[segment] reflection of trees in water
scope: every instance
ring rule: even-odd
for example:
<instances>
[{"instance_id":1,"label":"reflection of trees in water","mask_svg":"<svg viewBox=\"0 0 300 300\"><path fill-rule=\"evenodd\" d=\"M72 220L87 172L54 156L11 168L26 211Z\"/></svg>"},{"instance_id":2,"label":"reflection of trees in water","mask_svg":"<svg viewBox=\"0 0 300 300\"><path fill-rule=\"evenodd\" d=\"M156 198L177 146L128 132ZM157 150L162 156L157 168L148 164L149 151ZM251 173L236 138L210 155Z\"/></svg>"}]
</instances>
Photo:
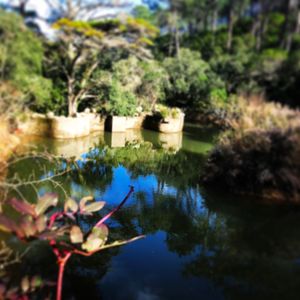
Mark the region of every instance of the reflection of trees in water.
<instances>
[{"instance_id":1,"label":"reflection of trees in water","mask_svg":"<svg viewBox=\"0 0 300 300\"><path fill-rule=\"evenodd\" d=\"M84 158L76 162L72 168L73 171L56 178L56 184L49 182L44 182L36 186L27 185L19 188L25 197L34 201L36 198L36 192L56 192L60 195L60 199L64 199L68 195L76 196L76 194L85 193L94 194L97 189L103 191L112 183L113 175L113 168L123 165L129 172L132 179L140 176L155 175L159 183L158 189L164 188L166 184L180 190L184 190L188 192L187 186L194 187L197 185L199 173L199 166L203 165L204 156L187 152L181 150L175 153L171 151L167 151L161 148L155 149L151 143L147 142L142 143L130 144L123 148L118 148L112 149L101 144L86 154ZM36 179L40 179L47 175L54 174L60 170L66 168L66 161L49 161L37 158L29 158L16 164L10 169L9 176L12 177L17 173L21 180Z\"/></svg>"},{"instance_id":2,"label":"reflection of trees in water","mask_svg":"<svg viewBox=\"0 0 300 300\"><path fill-rule=\"evenodd\" d=\"M139 204L119 213L117 220L123 219L123 224L133 228L139 227L143 234L153 234L159 231L166 231L166 243L170 251L176 253L180 256L191 255L195 258L184 266L183 273L186 276L206 277L214 281L217 286L223 288L226 299L298 299L300 291L300 266L295 262L299 258L300 248L300 213L288 208L256 207L234 203L232 207L219 202L213 203L207 202L208 207L196 210L190 211L189 206L193 207L193 203L187 204L192 201L187 196L165 195L153 191L153 202L147 201L145 193L140 192L136 197Z\"/></svg>"},{"instance_id":3,"label":"reflection of trees in water","mask_svg":"<svg viewBox=\"0 0 300 300\"><path fill-rule=\"evenodd\" d=\"M132 178L154 174L162 185L166 184L171 185L176 188L196 187L199 176L199 168L203 164L205 157L202 155L186 152L182 150L175 153L171 151L167 151L161 148L155 149L152 144L148 142L131 144L124 148L117 148L113 149L106 147L99 148L90 152L87 156L92 164L89 168L93 168L95 165L116 167L120 165L125 166L130 173Z\"/></svg>"},{"instance_id":4,"label":"reflection of trees in water","mask_svg":"<svg viewBox=\"0 0 300 300\"><path fill-rule=\"evenodd\" d=\"M211 220L207 220L209 227L207 238L216 237L212 244L208 244L205 252L201 248L194 260L185 266L184 274L200 277L207 277L213 280L218 285L224 289L225 297L229 299L298 299L300 291L300 268L295 261L299 257L300 243L300 231L298 230L300 223L299 213L286 211L281 208L263 208L234 204L233 211L228 211L228 206L224 206L220 203L213 207L214 218L219 218L223 226L211 226ZM198 242L204 245L205 234ZM201 231L202 226L196 228Z\"/></svg>"},{"instance_id":5,"label":"reflection of trees in water","mask_svg":"<svg viewBox=\"0 0 300 300\"><path fill-rule=\"evenodd\" d=\"M124 238L140 234L153 234L160 230L166 232L166 243L169 250L181 256L192 255L194 259L186 264L182 273L187 276L207 277L224 289L225 297L229 299L297 299L300 292L300 268L294 263L300 252L300 213L286 208L276 208L256 206L238 202L224 204L224 194L220 202L211 195L206 195L206 201L202 203L198 183L199 169L203 162L204 156L181 150L175 153L161 149L155 149L148 143L129 145L125 148L113 149L100 145L92 151L78 164L79 168L60 179L67 193L74 194L74 184L92 194L97 190L104 191L112 182L114 168L122 164L130 173L132 178L144 175L155 174L158 185L151 191L141 190L135 194L135 205L127 207L118 213L110 224L113 240ZM89 290L91 299L99 299L100 291L96 289L99 282L109 268L112 257L118 254L118 248L89 258L73 257L66 275L66 291L71 299L78 292L77 299L82 299L79 292ZM31 255L35 262L28 263L26 267L38 270L43 270L47 273L56 275L56 266L52 253L45 259L38 259L38 255ZM36 176L42 176L44 168L35 162L29 161L23 166L15 167L11 174L16 171L28 177L28 170L35 172ZM51 190L51 184L44 183L42 189ZM47 171L53 171L54 166L50 164L45 166ZM200 206L204 203L205 207Z\"/></svg>"}]
</instances>

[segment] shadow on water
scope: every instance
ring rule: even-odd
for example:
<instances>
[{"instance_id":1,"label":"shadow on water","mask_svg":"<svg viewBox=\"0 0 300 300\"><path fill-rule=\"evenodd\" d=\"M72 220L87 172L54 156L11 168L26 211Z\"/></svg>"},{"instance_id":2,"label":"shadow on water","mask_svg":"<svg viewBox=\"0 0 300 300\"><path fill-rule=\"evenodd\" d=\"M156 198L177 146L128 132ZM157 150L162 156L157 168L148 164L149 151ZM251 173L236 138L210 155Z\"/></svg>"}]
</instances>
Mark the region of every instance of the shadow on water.
<instances>
[{"instance_id":1,"label":"shadow on water","mask_svg":"<svg viewBox=\"0 0 300 300\"><path fill-rule=\"evenodd\" d=\"M66 193L77 199L87 195L94 195L96 199L105 199L108 203L108 209L115 206L127 192L129 184L135 186L135 193L124 209L108 222L112 234L111 239L124 239L140 234L147 235L145 239L121 248L101 253L89 258L72 257L66 274L65 289L65 299L136 299L140 300L157 299L298 299L300 292L300 211L286 207L253 204L237 197L206 190L199 185L199 175L207 154L211 147L216 132L206 132L196 127L187 127L183 134L167 137L150 131L134 132L116 136L109 134L95 137L86 143L88 148L73 156L83 158L78 162L79 168L59 179ZM52 279L56 277L56 268L53 254L35 248L20 267L22 272L33 274L37 272ZM43 176L43 172L51 172L56 167L50 163L29 160L15 166L10 171L11 176L16 172L25 178L29 174L28 170L32 170L37 177ZM70 150L66 145L58 146L59 142L50 141L42 143L50 151L59 154L59 146ZM38 187L41 194L54 188L50 183L45 183ZM26 197L34 199L34 191L29 187L22 190ZM64 193L57 187L57 191L63 200ZM39 148L42 141L37 141L36 144ZM91 220L90 227L97 220Z\"/></svg>"}]
</instances>

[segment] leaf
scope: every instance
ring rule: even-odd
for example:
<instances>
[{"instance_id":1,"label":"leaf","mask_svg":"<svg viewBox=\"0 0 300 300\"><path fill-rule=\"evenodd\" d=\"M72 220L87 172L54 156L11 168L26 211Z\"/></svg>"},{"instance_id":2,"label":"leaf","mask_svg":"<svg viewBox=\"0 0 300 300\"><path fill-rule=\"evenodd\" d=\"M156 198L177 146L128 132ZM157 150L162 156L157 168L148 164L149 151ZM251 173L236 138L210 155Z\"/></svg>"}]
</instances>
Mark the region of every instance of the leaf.
<instances>
[{"instance_id":1,"label":"leaf","mask_svg":"<svg viewBox=\"0 0 300 300\"><path fill-rule=\"evenodd\" d=\"M16 232L16 231L18 227L16 223L14 221L7 217L3 215L0 215L0 230L11 233L12 232Z\"/></svg>"},{"instance_id":2,"label":"leaf","mask_svg":"<svg viewBox=\"0 0 300 300\"><path fill-rule=\"evenodd\" d=\"M103 246L104 246L107 240L108 234L109 233L108 229L106 225L102 224L102 225L98 227L94 227L91 233L84 244L82 244L82 249L88 251L86 252L91 252L99 250Z\"/></svg>"},{"instance_id":3,"label":"leaf","mask_svg":"<svg viewBox=\"0 0 300 300\"><path fill-rule=\"evenodd\" d=\"M37 204L35 208L36 214L39 215L44 214L47 210L49 208L52 206L56 206L58 202L58 198L56 194L50 193L49 193L39 198Z\"/></svg>"},{"instance_id":4,"label":"leaf","mask_svg":"<svg viewBox=\"0 0 300 300\"><path fill-rule=\"evenodd\" d=\"M36 216L36 214L35 210L34 205L31 204L25 201L21 201L14 198L8 201L8 203L17 211L22 214L28 214L26 215Z\"/></svg>"},{"instance_id":5,"label":"leaf","mask_svg":"<svg viewBox=\"0 0 300 300\"><path fill-rule=\"evenodd\" d=\"M82 198L79 205L80 209L81 212L84 208L86 204L86 202L91 201L95 198L92 196L88 196L83 198Z\"/></svg>"},{"instance_id":6,"label":"leaf","mask_svg":"<svg viewBox=\"0 0 300 300\"><path fill-rule=\"evenodd\" d=\"M35 224L38 232L40 233L44 231L46 229L47 223L47 219L44 215L40 215L42 216L39 216L36 220Z\"/></svg>"},{"instance_id":7,"label":"leaf","mask_svg":"<svg viewBox=\"0 0 300 300\"><path fill-rule=\"evenodd\" d=\"M57 237L65 235L68 231L69 233L69 226L62 226L55 230L49 231L44 232L39 235L38 238L42 240L47 240L56 239Z\"/></svg>"},{"instance_id":8,"label":"leaf","mask_svg":"<svg viewBox=\"0 0 300 300\"><path fill-rule=\"evenodd\" d=\"M32 276L31 283L31 287L34 291L37 288L42 286L43 282L41 277L39 276L34 276L33 278Z\"/></svg>"},{"instance_id":9,"label":"leaf","mask_svg":"<svg viewBox=\"0 0 300 300\"><path fill-rule=\"evenodd\" d=\"M82 213L90 213L95 212L100 210L105 206L105 202L103 201L98 201L100 202L95 202L89 205L87 205L83 208Z\"/></svg>"},{"instance_id":10,"label":"leaf","mask_svg":"<svg viewBox=\"0 0 300 300\"><path fill-rule=\"evenodd\" d=\"M68 210L69 210L74 213L76 213L78 210L78 205L76 201L71 198L68 198L66 202L65 203L64 208L64 212L68 212Z\"/></svg>"},{"instance_id":11,"label":"leaf","mask_svg":"<svg viewBox=\"0 0 300 300\"><path fill-rule=\"evenodd\" d=\"M84 242L83 241L83 234L80 228L81 227L76 226L72 226L70 233L70 238L71 242L75 244L80 243Z\"/></svg>"},{"instance_id":12,"label":"leaf","mask_svg":"<svg viewBox=\"0 0 300 300\"><path fill-rule=\"evenodd\" d=\"M20 229L21 227L26 237L30 237L34 236L37 232L37 228L31 216L25 216L21 219L20 224Z\"/></svg>"},{"instance_id":13,"label":"leaf","mask_svg":"<svg viewBox=\"0 0 300 300\"><path fill-rule=\"evenodd\" d=\"M30 287L30 282L28 276L26 276L22 279L21 284L21 288L23 293L27 293L29 291Z\"/></svg>"},{"instance_id":14,"label":"leaf","mask_svg":"<svg viewBox=\"0 0 300 300\"><path fill-rule=\"evenodd\" d=\"M120 246L128 244L143 238L145 238L144 234L139 236L135 237L128 240L120 240L114 241L114 242L110 244L106 244L105 247L106 249Z\"/></svg>"}]
</instances>

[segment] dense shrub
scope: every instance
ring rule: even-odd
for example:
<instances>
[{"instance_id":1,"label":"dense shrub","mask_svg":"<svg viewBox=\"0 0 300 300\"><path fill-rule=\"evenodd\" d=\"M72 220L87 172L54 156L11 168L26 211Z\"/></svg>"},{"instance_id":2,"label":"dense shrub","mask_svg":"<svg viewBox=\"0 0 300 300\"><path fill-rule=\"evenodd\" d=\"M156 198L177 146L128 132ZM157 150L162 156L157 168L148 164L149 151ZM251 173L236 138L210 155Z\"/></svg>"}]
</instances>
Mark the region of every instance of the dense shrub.
<instances>
[{"instance_id":1,"label":"dense shrub","mask_svg":"<svg viewBox=\"0 0 300 300\"><path fill-rule=\"evenodd\" d=\"M300 84L300 49L290 54L288 58L281 66L279 74L279 78L277 87L272 90L273 98L284 103L286 103L294 107L299 107L300 103L300 89L298 88Z\"/></svg>"},{"instance_id":2,"label":"dense shrub","mask_svg":"<svg viewBox=\"0 0 300 300\"><path fill-rule=\"evenodd\" d=\"M182 49L181 52L180 57L168 57L163 61L163 65L168 73L169 75L170 84L166 92L167 96L166 103L172 106L177 106L182 108L186 108L188 107L198 111L205 111L211 108L213 98L215 101L218 95L220 101L224 101L226 97L225 86L223 82L211 69L208 63L201 59L201 55L197 52L194 52L187 49Z\"/></svg>"},{"instance_id":3,"label":"dense shrub","mask_svg":"<svg viewBox=\"0 0 300 300\"><path fill-rule=\"evenodd\" d=\"M134 116L137 111L137 99L133 93L129 91L123 89L119 82L113 79L110 87L109 90L109 101L107 105L107 110L110 114L120 116Z\"/></svg>"},{"instance_id":4,"label":"dense shrub","mask_svg":"<svg viewBox=\"0 0 300 300\"><path fill-rule=\"evenodd\" d=\"M107 72L103 81L101 92L103 97L107 97L105 106L107 111L114 114L129 115L133 115L138 112L151 110L158 101L163 101L165 97L165 87L168 86L168 76L164 69L160 66L158 62L153 60L141 61L132 56L127 59L121 60L114 64L111 72Z\"/></svg>"},{"instance_id":5,"label":"dense shrub","mask_svg":"<svg viewBox=\"0 0 300 300\"><path fill-rule=\"evenodd\" d=\"M50 99L51 81L48 80L42 77L43 46L41 40L25 26L21 17L11 13L6 13L0 10L0 60L2 79L9 81L18 89L26 95L26 100L32 107L37 108L41 107Z\"/></svg>"},{"instance_id":6,"label":"dense shrub","mask_svg":"<svg viewBox=\"0 0 300 300\"><path fill-rule=\"evenodd\" d=\"M298 158L300 154L300 117L299 113L272 103L252 102L248 103L244 99L240 100L232 111L231 118L231 129L223 134L220 138L218 144L212 152L207 163L203 177L204 182L208 184L218 184L233 192L241 192L273 198L279 198L286 201L300 201L300 162Z\"/></svg>"}]
</instances>

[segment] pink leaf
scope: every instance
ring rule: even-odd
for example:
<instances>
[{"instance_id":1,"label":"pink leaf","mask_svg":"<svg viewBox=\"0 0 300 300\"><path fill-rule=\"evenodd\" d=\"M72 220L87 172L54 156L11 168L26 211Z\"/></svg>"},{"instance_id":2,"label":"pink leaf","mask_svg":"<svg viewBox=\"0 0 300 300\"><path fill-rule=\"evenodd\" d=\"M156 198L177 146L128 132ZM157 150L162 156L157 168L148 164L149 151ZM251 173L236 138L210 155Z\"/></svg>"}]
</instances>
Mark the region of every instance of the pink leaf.
<instances>
[{"instance_id":1,"label":"pink leaf","mask_svg":"<svg viewBox=\"0 0 300 300\"><path fill-rule=\"evenodd\" d=\"M36 216L36 214L35 210L34 205L31 204L27 202L18 200L15 198L12 199L7 202L14 208L14 209L22 214L28 214L26 215Z\"/></svg>"},{"instance_id":2,"label":"pink leaf","mask_svg":"<svg viewBox=\"0 0 300 300\"><path fill-rule=\"evenodd\" d=\"M3 215L0 215L0 230L7 232L15 232L19 237L23 237L24 235L20 228L19 227L14 221L7 217Z\"/></svg>"},{"instance_id":3,"label":"pink leaf","mask_svg":"<svg viewBox=\"0 0 300 300\"><path fill-rule=\"evenodd\" d=\"M55 206L57 205L58 201L58 197L56 194L52 193L48 193L43 196L39 198L37 204L35 208L36 214L39 215L44 214L50 207Z\"/></svg>"}]
</instances>

